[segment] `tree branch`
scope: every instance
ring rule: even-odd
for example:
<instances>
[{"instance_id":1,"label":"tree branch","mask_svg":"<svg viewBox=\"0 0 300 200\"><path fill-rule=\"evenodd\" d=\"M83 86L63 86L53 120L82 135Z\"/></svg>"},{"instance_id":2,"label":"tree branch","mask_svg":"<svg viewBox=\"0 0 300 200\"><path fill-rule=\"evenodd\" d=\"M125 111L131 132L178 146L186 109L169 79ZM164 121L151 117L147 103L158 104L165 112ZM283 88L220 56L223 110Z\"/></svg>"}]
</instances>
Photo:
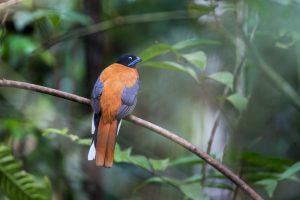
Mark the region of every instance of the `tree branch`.
<instances>
[{"instance_id":1,"label":"tree branch","mask_svg":"<svg viewBox=\"0 0 300 200\"><path fill-rule=\"evenodd\" d=\"M23 1L21 0L7 0L9 1L0 2L0 11L4 10L10 7L11 6L19 3Z\"/></svg>"},{"instance_id":2,"label":"tree branch","mask_svg":"<svg viewBox=\"0 0 300 200\"><path fill-rule=\"evenodd\" d=\"M119 16L109 20L104 21L97 23L68 32L54 37L50 39L42 44L41 48L38 49L34 52L38 52L42 48L49 48L54 45L62 41L72 38L77 38L85 36L91 34L108 30L113 28L117 26L126 25L130 24L145 23L161 21L175 20L192 19L196 19L200 16L195 14L179 10L181 11L173 11L165 12L151 13L131 15L123 16Z\"/></svg>"},{"instance_id":3,"label":"tree branch","mask_svg":"<svg viewBox=\"0 0 300 200\"><path fill-rule=\"evenodd\" d=\"M215 159L186 140L167 130L150 122L147 121L133 115L129 115L124 119L126 120L155 132L169 139L183 147L199 157L209 164L214 168L220 172L238 186L242 188L249 196L256 200L262 200L263 198L257 193L246 183L234 173L224 165ZM62 98L72 101L88 105L91 103L89 99L72 94L58 90L42 86L17 81L2 79L0 82L0 87L10 87L23 89L30 90Z\"/></svg>"}]
</instances>

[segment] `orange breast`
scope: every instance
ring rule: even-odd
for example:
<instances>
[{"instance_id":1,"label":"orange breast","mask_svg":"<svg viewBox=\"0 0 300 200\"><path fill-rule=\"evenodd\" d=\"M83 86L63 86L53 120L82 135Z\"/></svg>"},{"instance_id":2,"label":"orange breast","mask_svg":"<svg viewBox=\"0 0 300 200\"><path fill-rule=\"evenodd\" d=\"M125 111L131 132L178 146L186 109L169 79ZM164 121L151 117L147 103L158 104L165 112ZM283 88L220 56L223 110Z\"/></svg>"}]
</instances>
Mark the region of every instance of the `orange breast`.
<instances>
[{"instance_id":1,"label":"orange breast","mask_svg":"<svg viewBox=\"0 0 300 200\"><path fill-rule=\"evenodd\" d=\"M116 119L116 115L122 103L122 94L124 87L132 87L136 81L138 77L137 72L136 74L136 69L129 68L122 65L114 63L108 67L101 73L100 78L101 82L104 84L102 94L100 98L100 103L101 115L104 123L110 123Z\"/></svg>"}]
</instances>

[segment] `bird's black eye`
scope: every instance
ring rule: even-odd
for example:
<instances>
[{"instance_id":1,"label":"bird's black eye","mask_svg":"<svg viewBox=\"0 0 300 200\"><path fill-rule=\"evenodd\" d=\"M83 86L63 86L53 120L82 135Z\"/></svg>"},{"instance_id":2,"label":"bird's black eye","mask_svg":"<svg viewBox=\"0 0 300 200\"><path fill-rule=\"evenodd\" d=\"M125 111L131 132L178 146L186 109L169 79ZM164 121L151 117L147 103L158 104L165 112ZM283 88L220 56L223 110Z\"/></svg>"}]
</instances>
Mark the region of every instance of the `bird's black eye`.
<instances>
[{"instance_id":1,"label":"bird's black eye","mask_svg":"<svg viewBox=\"0 0 300 200\"><path fill-rule=\"evenodd\" d=\"M130 60L132 60L132 57L127 58Z\"/></svg>"}]
</instances>

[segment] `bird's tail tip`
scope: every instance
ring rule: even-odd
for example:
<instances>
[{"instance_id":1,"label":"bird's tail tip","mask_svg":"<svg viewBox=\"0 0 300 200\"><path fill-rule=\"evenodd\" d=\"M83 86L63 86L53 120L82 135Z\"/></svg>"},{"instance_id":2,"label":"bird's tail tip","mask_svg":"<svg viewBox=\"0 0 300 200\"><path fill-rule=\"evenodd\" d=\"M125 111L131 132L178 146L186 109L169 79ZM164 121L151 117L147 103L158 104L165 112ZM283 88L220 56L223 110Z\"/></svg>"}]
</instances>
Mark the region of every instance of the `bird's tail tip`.
<instances>
[{"instance_id":1,"label":"bird's tail tip","mask_svg":"<svg viewBox=\"0 0 300 200\"><path fill-rule=\"evenodd\" d=\"M96 149L94 143L94 141L93 141L90 147L88 154L88 160L90 161L91 160L95 160L96 154Z\"/></svg>"}]
</instances>

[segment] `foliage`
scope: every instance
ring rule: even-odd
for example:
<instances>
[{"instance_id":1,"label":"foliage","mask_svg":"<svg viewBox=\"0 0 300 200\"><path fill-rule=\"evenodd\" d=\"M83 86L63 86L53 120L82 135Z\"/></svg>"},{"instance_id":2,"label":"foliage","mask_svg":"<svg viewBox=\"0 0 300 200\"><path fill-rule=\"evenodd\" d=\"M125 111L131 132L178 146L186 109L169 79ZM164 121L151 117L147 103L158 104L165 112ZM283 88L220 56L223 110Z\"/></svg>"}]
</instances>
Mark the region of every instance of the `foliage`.
<instances>
[{"instance_id":1,"label":"foliage","mask_svg":"<svg viewBox=\"0 0 300 200\"><path fill-rule=\"evenodd\" d=\"M0 189L8 198L16 200L20 199L21 200L44 200L51 199L51 190L49 181L45 176L43 183L38 182L29 174L22 170L21 164L17 161L13 157L8 146L1 144L0 147Z\"/></svg>"}]
</instances>

